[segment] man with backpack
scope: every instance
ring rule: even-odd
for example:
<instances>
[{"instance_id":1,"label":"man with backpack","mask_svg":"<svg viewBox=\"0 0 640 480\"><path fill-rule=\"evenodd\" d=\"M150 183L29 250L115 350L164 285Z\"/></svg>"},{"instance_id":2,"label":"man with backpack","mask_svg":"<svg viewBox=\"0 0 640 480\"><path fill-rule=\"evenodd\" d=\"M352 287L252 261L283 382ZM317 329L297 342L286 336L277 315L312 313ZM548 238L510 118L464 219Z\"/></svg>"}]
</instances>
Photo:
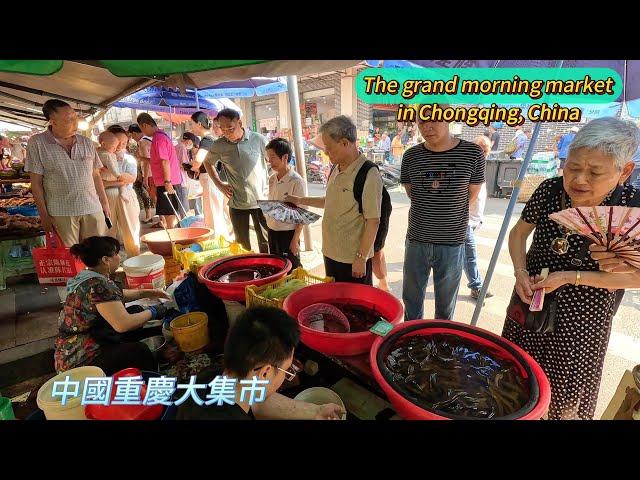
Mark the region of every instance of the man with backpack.
<instances>
[{"instance_id":1,"label":"man with backpack","mask_svg":"<svg viewBox=\"0 0 640 480\"><path fill-rule=\"evenodd\" d=\"M390 197L384 188L381 176L375 165L359 152L357 142L357 130L355 125L347 116L338 116L325 123L319 130L327 153L333 166L327 182L326 197L302 197L288 196L285 201L324 209L322 224L322 241L326 275L334 277L337 282L348 282L372 285L372 259L374 255L374 245L379 246L384 244L391 208Z\"/></svg>"}]
</instances>

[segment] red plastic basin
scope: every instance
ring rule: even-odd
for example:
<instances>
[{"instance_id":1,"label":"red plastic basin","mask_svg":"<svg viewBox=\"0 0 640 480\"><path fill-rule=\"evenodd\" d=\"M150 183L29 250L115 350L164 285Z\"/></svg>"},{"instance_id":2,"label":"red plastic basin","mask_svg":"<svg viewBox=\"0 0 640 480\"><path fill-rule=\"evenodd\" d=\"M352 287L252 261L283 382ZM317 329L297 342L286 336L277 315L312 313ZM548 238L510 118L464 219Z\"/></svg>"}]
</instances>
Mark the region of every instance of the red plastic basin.
<instances>
[{"instance_id":1,"label":"red plastic basin","mask_svg":"<svg viewBox=\"0 0 640 480\"><path fill-rule=\"evenodd\" d=\"M386 369L384 362L389 350L400 338L416 335L452 334L490 350L497 357L514 362L519 369L521 375L528 383L531 394L529 402L520 410L501 419L530 420L540 420L548 410L551 397L550 385L547 377L537 362L521 348L504 338L477 327L444 320L415 320L406 322L396 327L384 337L378 337L370 351L370 363L374 377L399 415L406 420L427 420L468 419L470 418L441 414L422 408L404 396L382 373L382 369Z\"/></svg>"},{"instance_id":2,"label":"red plastic basin","mask_svg":"<svg viewBox=\"0 0 640 480\"><path fill-rule=\"evenodd\" d=\"M400 324L403 320L403 306L397 298L388 292L366 285L350 283L337 282L312 285L299 290L288 296L284 301L283 308L289 315L296 319L303 308L316 303L346 303L371 308L375 306L376 311L394 325ZM317 351L328 355L347 356L362 354L369 351L377 336L369 331L353 333L335 333L323 332L309 328L298 321L301 334L301 340L304 344Z\"/></svg>"},{"instance_id":3,"label":"red plastic basin","mask_svg":"<svg viewBox=\"0 0 640 480\"><path fill-rule=\"evenodd\" d=\"M146 234L141 237L141 241L147 244L149 250L153 253L165 256L172 256L171 240L176 244L187 245L210 239L214 234L214 230L209 228L201 227L189 227L187 228L176 228L168 230L169 236L164 229Z\"/></svg>"},{"instance_id":4,"label":"red plastic basin","mask_svg":"<svg viewBox=\"0 0 640 480\"><path fill-rule=\"evenodd\" d=\"M200 282L205 284L211 293L224 300L234 301L244 303L245 301L245 287L252 285L259 286L279 280L287 275L292 266L290 260L284 258L276 255L266 254L246 254L223 258L203 266L199 271L198 276ZM229 283L213 281L209 277L218 277L227 273L247 268L254 268L260 266L271 266L279 269L276 274L263 278L255 280L239 282L229 282Z\"/></svg>"},{"instance_id":5,"label":"red plastic basin","mask_svg":"<svg viewBox=\"0 0 640 480\"><path fill-rule=\"evenodd\" d=\"M88 419L99 420L158 420L163 414L166 408L162 405L111 405L87 405L85 408L85 414ZM141 388L139 401L141 401L145 399L147 389L146 384L150 375L159 375L154 372L144 372L136 368L128 368L118 372L113 375L113 384L111 394L111 401L114 400L117 390L115 383L119 378L142 376L145 383Z\"/></svg>"}]
</instances>

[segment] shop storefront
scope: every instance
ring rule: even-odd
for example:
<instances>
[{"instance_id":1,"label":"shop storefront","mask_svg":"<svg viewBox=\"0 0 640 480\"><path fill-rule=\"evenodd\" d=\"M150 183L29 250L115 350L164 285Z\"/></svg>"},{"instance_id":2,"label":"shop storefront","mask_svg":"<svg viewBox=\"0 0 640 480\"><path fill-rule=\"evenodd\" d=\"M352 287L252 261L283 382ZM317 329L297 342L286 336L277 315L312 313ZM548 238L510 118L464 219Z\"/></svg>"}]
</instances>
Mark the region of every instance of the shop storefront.
<instances>
[{"instance_id":1,"label":"shop storefront","mask_svg":"<svg viewBox=\"0 0 640 480\"><path fill-rule=\"evenodd\" d=\"M252 123L252 130L262 134L269 139L274 138L277 134L279 126L279 113L277 97L273 96L273 97L264 98L255 101L251 103Z\"/></svg>"},{"instance_id":2,"label":"shop storefront","mask_svg":"<svg viewBox=\"0 0 640 480\"><path fill-rule=\"evenodd\" d=\"M309 91L302 94L302 100L300 105L304 137L308 140L317 135L319 126L329 120L339 115L338 97L334 88L327 88L325 89Z\"/></svg>"},{"instance_id":3,"label":"shop storefront","mask_svg":"<svg viewBox=\"0 0 640 480\"><path fill-rule=\"evenodd\" d=\"M372 114L372 125L374 132L372 133L378 133L381 135L386 130L391 137L393 137L402 125L397 122L397 105L377 105L373 105Z\"/></svg>"}]
</instances>

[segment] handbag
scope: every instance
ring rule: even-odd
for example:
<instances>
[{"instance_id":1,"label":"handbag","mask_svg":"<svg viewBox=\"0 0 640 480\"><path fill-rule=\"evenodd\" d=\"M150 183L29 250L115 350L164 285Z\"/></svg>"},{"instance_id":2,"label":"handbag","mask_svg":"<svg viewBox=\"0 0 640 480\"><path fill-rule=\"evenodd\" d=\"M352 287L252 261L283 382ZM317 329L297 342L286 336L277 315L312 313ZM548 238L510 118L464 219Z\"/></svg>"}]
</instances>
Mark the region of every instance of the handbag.
<instances>
[{"instance_id":1,"label":"handbag","mask_svg":"<svg viewBox=\"0 0 640 480\"><path fill-rule=\"evenodd\" d=\"M62 286L66 285L68 279L72 278L78 274L85 267L81 260L77 259L70 253L70 249L65 247L57 232L48 232L45 237L45 247L37 247L32 249L32 256L39 283L51 286Z\"/></svg>"},{"instance_id":2,"label":"handbag","mask_svg":"<svg viewBox=\"0 0 640 480\"><path fill-rule=\"evenodd\" d=\"M529 304L522 301L517 293L514 289L507 311L507 318L521 325L524 329L539 333L551 333L555 330L556 317L558 305L558 295L565 287L563 287L551 293L545 295L544 303L542 310L533 312L529 310Z\"/></svg>"}]
</instances>

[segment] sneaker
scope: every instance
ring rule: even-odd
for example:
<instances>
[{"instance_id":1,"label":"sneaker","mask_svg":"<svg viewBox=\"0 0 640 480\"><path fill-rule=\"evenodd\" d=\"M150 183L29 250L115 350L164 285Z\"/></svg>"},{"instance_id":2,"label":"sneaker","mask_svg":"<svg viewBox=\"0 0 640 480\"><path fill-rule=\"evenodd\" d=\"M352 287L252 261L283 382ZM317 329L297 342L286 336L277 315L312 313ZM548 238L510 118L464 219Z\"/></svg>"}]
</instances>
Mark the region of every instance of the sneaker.
<instances>
[{"instance_id":1,"label":"sneaker","mask_svg":"<svg viewBox=\"0 0 640 480\"><path fill-rule=\"evenodd\" d=\"M480 294L480 289L472 289L471 292L471 297L475 299L478 299ZM490 291L487 291L485 295L485 298L490 298L494 296Z\"/></svg>"}]
</instances>

